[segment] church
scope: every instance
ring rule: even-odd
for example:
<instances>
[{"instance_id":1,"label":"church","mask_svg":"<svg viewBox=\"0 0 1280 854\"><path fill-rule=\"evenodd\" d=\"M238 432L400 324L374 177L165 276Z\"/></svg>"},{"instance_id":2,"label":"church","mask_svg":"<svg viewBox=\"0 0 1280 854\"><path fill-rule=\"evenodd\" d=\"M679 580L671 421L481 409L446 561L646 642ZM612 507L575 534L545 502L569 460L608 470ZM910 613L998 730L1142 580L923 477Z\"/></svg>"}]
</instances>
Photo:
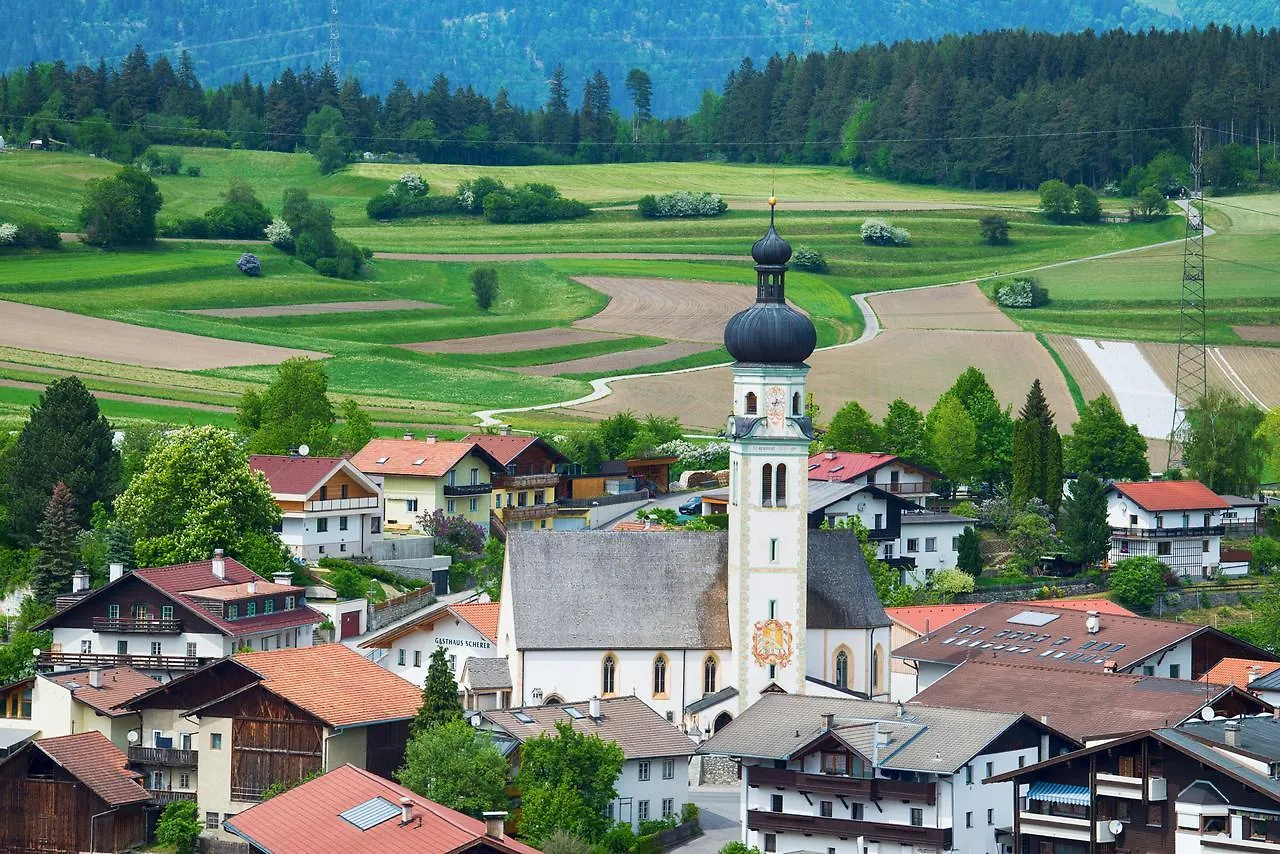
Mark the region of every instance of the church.
<instances>
[{"instance_id":1,"label":"church","mask_svg":"<svg viewBox=\"0 0 1280 854\"><path fill-rule=\"evenodd\" d=\"M691 733L712 734L766 693L779 693L888 699L891 624L878 598L858 542L850 531L813 530L807 526L808 458L814 428L804 409L807 360L817 344L813 321L785 302L785 278L792 247L775 230L772 197L769 231L751 248L757 276L757 302L728 320L723 341L733 360L732 407L724 430L731 449L727 532L510 532L500 602L497 655L505 656L510 672L511 706L580 701L593 697L634 695Z\"/></svg>"}]
</instances>

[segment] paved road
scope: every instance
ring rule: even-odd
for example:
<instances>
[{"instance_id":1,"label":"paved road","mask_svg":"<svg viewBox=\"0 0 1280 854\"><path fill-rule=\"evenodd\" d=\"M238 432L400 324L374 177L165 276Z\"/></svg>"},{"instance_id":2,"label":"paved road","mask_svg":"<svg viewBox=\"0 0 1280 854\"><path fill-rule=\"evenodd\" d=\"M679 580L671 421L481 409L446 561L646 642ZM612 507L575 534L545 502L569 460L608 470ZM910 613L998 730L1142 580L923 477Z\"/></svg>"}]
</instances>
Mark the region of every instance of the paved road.
<instances>
[{"instance_id":1,"label":"paved road","mask_svg":"<svg viewBox=\"0 0 1280 854\"><path fill-rule=\"evenodd\" d=\"M701 808L700 822L704 834L674 849L682 854L716 854L725 843L741 839L741 826L739 820L740 789L733 787L698 786L691 789L690 800Z\"/></svg>"},{"instance_id":2,"label":"paved road","mask_svg":"<svg viewBox=\"0 0 1280 854\"><path fill-rule=\"evenodd\" d=\"M642 510L648 510L666 508L678 511L679 506L691 497L701 491L712 491L720 488L713 485L704 489L669 493L665 495L661 495L651 501L635 512L624 514L605 524L597 526L597 530L613 530L618 522L636 519L636 514Z\"/></svg>"}]
</instances>

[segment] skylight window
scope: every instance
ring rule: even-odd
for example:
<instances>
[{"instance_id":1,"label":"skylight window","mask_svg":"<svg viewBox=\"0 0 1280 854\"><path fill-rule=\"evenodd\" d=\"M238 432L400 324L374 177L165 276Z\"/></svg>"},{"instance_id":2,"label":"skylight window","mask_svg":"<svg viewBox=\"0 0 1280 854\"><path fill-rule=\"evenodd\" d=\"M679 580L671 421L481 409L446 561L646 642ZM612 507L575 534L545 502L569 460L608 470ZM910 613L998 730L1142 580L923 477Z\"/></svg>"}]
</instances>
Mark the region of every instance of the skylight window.
<instances>
[{"instance_id":1,"label":"skylight window","mask_svg":"<svg viewBox=\"0 0 1280 854\"><path fill-rule=\"evenodd\" d=\"M425 458L420 458L413 460L412 465L415 466L421 466L425 463Z\"/></svg>"},{"instance_id":2,"label":"skylight window","mask_svg":"<svg viewBox=\"0 0 1280 854\"><path fill-rule=\"evenodd\" d=\"M1071 640L1070 636L1064 636L1053 642L1055 646L1060 646L1067 643Z\"/></svg>"},{"instance_id":3,"label":"skylight window","mask_svg":"<svg viewBox=\"0 0 1280 854\"><path fill-rule=\"evenodd\" d=\"M1080 647L1081 650L1089 650L1094 646L1095 642L1093 641L1087 641L1082 643ZM1105 644L1101 645L1105 647Z\"/></svg>"},{"instance_id":4,"label":"skylight window","mask_svg":"<svg viewBox=\"0 0 1280 854\"><path fill-rule=\"evenodd\" d=\"M1019 625L1043 626L1059 618L1059 615L1055 614L1030 610L1026 610L1008 618L1006 622Z\"/></svg>"},{"instance_id":5,"label":"skylight window","mask_svg":"<svg viewBox=\"0 0 1280 854\"><path fill-rule=\"evenodd\" d=\"M843 470L845 466L841 465L836 465L829 470L834 473Z\"/></svg>"},{"instance_id":6,"label":"skylight window","mask_svg":"<svg viewBox=\"0 0 1280 854\"><path fill-rule=\"evenodd\" d=\"M389 460L389 456L383 456L376 459L375 463L379 465L385 464Z\"/></svg>"},{"instance_id":7,"label":"skylight window","mask_svg":"<svg viewBox=\"0 0 1280 854\"><path fill-rule=\"evenodd\" d=\"M1038 656L1044 658L1053 655L1053 650L1046 650L1046 651L1039 653Z\"/></svg>"},{"instance_id":8,"label":"skylight window","mask_svg":"<svg viewBox=\"0 0 1280 854\"><path fill-rule=\"evenodd\" d=\"M577 708L570 706L564 707L564 713L575 720L582 720L585 716Z\"/></svg>"},{"instance_id":9,"label":"skylight window","mask_svg":"<svg viewBox=\"0 0 1280 854\"><path fill-rule=\"evenodd\" d=\"M1101 642L1103 643L1098 643L1096 647L1093 651L1095 653L1100 653L1106 650L1110 645L1110 644L1106 642Z\"/></svg>"},{"instance_id":10,"label":"skylight window","mask_svg":"<svg viewBox=\"0 0 1280 854\"><path fill-rule=\"evenodd\" d=\"M1111 650L1112 655L1117 652L1126 647L1127 644L1123 643L1117 643Z\"/></svg>"},{"instance_id":11,"label":"skylight window","mask_svg":"<svg viewBox=\"0 0 1280 854\"><path fill-rule=\"evenodd\" d=\"M338 816L350 823L360 830L365 831L401 814L401 808L382 797L376 797L341 812Z\"/></svg>"},{"instance_id":12,"label":"skylight window","mask_svg":"<svg viewBox=\"0 0 1280 854\"><path fill-rule=\"evenodd\" d=\"M959 635L967 633L974 626L967 624L956 631L955 634Z\"/></svg>"},{"instance_id":13,"label":"skylight window","mask_svg":"<svg viewBox=\"0 0 1280 854\"><path fill-rule=\"evenodd\" d=\"M948 637L941 642L945 645L952 644L956 639L953 637Z\"/></svg>"},{"instance_id":14,"label":"skylight window","mask_svg":"<svg viewBox=\"0 0 1280 854\"><path fill-rule=\"evenodd\" d=\"M1075 661L1081 658L1084 653L1076 652L1066 657L1068 661Z\"/></svg>"},{"instance_id":15,"label":"skylight window","mask_svg":"<svg viewBox=\"0 0 1280 854\"><path fill-rule=\"evenodd\" d=\"M536 723L535 722L534 718L524 711L517 711L513 713L513 715L517 721L527 725Z\"/></svg>"}]
</instances>

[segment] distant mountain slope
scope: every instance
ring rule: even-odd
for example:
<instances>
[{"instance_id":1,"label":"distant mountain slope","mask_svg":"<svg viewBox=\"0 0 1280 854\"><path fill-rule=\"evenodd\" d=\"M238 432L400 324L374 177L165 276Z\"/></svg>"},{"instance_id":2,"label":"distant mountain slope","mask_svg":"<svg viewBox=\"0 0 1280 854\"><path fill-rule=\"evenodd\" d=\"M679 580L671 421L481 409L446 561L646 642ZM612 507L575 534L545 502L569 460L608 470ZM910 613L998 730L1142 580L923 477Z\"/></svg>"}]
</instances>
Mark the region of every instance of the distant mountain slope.
<instances>
[{"instance_id":1,"label":"distant mountain slope","mask_svg":"<svg viewBox=\"0 0 1280 854\"><path fill-rule=\"evenodd\" d=\"M642 67L653 77L653 110L660 115L691 112L704 89L721 89L727 74L745 57L817 49L1003 28L1052 31L1197 25L1217 14L1257 25L1280 24L1275 0L884 0L878 3L837 0L678 3L671 0L442 0L426 3L403 0L338 0L343 71L357 73L370 90L385 92L398 77L414 88L427 88L434 74L443 73L454 83L492 92L505 85L513 101L529 106L546 100L546 81L554 65L563 62L575 105L586 77L600 67L613 83L613 104L627 110L623 81L629 68ZM319 0L42 0L25 4L0 27L0 69L60 58L70 63L119 60L139 42L153 57L187 48L204 83L223 83L247 73L256 79L268 78L285 67L319 66L327 60L329 2ZM1176 18L1161 10L1177 6Z\"/></svg>"}]
</instances>

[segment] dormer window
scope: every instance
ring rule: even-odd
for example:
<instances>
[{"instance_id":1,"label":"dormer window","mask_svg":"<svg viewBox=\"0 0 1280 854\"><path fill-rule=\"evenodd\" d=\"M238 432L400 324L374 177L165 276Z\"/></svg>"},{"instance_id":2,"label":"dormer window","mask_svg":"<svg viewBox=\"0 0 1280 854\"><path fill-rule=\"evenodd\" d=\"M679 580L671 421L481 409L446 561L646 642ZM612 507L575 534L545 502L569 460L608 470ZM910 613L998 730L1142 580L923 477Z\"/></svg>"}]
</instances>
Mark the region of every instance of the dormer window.
<instances>
[{"instance_id":1,"label":"dormer window","mask_svg":"<svg viewBox=\"0 0 1280 854\"><path fill-rule=\"evenodd\" d=\"M246 605L246 617L252 617L256 615L257 607L257 603L254 601L249 601Z\"/></svg>"},{"instance_id":2,"label":"dormer window","mask_svg":"<svg viewBox=\"0 0 1280 854\"><path fill-rule=\"evenodd\" d=\"M756 415L758 412L758 400L757 395L753 392L748 392L745 398L744 413L747 415Z\"/></svg>"},{"instance_id":3,"label":"dormer window","mask_svg":"<svg viewBox=\"0 0 1280 854\"><path fill-rule=\"evenodd\" d=\"M293 610L295 607L295 601L296 601L294 596L286 596L284 602L284 610Z\"/></svg>"}]
</instances>

